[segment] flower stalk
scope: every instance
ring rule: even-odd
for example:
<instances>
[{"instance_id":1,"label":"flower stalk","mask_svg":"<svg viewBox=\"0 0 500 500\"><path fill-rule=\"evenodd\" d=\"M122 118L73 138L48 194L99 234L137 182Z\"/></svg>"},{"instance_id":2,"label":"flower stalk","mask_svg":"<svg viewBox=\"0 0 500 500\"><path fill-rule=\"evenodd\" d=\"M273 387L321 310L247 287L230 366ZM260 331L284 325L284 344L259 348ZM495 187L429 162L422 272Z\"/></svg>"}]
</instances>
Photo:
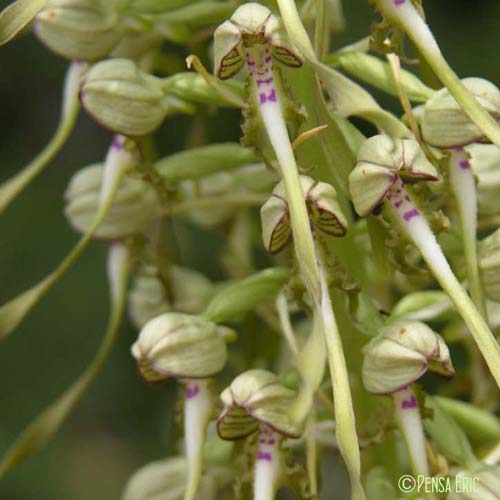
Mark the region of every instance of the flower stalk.
<instances>
[{"instance_id":1,"label":"flower stalk","mask_svg":"<svg viewBox=\"0 0 500 500\"><path fill-rule=\"evenodd\" d=\"M209 387L210 382L209 379L193 379L185 381L184 398L184 428L186 455L188 466L188 472L184 500L192 500L195 498L201 478L203 465L203 451L208 423L212 414L213 405Z\"/></svg>"},{"instance_id":2,"label":"flower stalk","mask_svg":"<svg viewBox=\"0 0 500 500\"><path fill-rule=\"evenodd\" d=\"M86 65L81 62L74 62L70 64L66 74L63 93L63 100L60 121L56 131L53 137L43 150L22 170L12 178L0 185L0 214L7 209L7 208L14 200L49 164L65 144L75 125L80 108L79 96L80 84L83 72L86 70Z\"/></svg>"},{"instance_id":3,"label":"flower stalk","mask_svg":"<svg viewBox=\"0 0 500 500\"><path fill-rule=\"evenodd\" d=\"M486 309L479 272L478 261L476 236L477 232L477 196L474 175L471 168L468 157L465 151L461 146L450 150L449 169L449 175L450 185L456 200L460 222L464 247L464 252L467 270L467 275L469 282L469 287L472 300L481 314L486 319Z\"/></svg>"},{"instance_id":4,"label":"flower stalk","mask_svg":"<svg viewBox=\"0 0 500 500\"><path fill-rule=\"evenodd\" d=\"M493 143L500 147L500 128L493 118L479 105L446 61L430 29L416 8L412 0L375 0L376 5L382 14L390 21L402 29L409 37L435 73L461 106L469 117L485 134Z\"/></svg>"},{"instance_id":5,"label":"flower stalk","mask_svg":"<svg viewBox=\"0 0 500 500\"><path fill-rule=\"evenodd\" d=\"M389 191L385 200L385 204L403 232L416 245L434 276L442 288L450 297L469 329L498 385L500 386L500 347L485 321L467 293L455 276L426 220L411 198L402 181L399 177Z\"/></svg>"}]
</instances>

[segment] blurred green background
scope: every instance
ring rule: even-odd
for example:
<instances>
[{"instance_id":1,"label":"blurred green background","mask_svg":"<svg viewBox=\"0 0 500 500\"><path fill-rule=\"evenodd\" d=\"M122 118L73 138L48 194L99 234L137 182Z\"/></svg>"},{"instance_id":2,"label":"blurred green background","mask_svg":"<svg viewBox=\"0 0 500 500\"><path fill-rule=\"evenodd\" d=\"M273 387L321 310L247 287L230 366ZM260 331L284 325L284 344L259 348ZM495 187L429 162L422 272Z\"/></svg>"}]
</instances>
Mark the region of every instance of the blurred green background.
<instances>
[{"instance_id":1,"label":"blurred green background","mask_svg":"<svg viewBox=\"0 0 500 500\"><path fill-rule=\"evenodd\" d=\"M116 500L127 478L140 465L172 453L174 384L147 386L138 379L129 349L137 334L126 321L107 366L50 445L35 457L12 472L0 482L0 500ZM108 298L105 274L106 244L94 243L77 264L55 287L11 338L1 344L0 352L0 454L4 453L19 433L45 405L60 394L84 369L94 355L106 325L108 310ZM85 165L102 159L111 136L82 114L70 141L46 172L30 186L0 219L0 304L36 282L53 269L78 239L62 215L64 190L73 172ZM0 180L6 180L29 161L46 143L57 125L62 80L67 63L51 54L29 34L0 49ZM497 24L500 17L500 3L496 0L426 0L424 4L429 22L448 60L460 76L482 76L500 85L500 49ZM218 235L197 233L180 226L177 230L177 249L182 263L198 268L212 278L220 276L213 250L217 245ZM333 42L335 48L365 36L374 17L372 9L365 0L344 1L349 32ZM162 155L183 149L193 118L180 117L167 120L158 137L158 145ZM235 111L223 111L211 116L208 136L213 140L237 140L239 135L239 114ZM398 113L397 101L383 98L383 104ZM0 1L1 8L10 2ZM183 55L182 49L172 48Z\"/></svg>"}]
</instances>

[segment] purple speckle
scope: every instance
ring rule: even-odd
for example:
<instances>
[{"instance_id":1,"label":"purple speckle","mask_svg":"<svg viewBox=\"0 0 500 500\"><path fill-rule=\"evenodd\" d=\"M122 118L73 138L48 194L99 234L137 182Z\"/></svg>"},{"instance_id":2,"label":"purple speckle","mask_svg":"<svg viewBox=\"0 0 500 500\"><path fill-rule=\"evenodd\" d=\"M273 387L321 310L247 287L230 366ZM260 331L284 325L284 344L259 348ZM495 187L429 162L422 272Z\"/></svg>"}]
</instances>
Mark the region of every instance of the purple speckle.
<instances>
[{"instance_id":1,"label":"purple speckle","mask_svg":"<svg viewBox=\"0 0 500 500\"><path fill-rule=\"evenodd\" d=\"M409 196L407 195L405 195L404 200L409 202L410 200Z\"/></svg>"},{"instance_id":2,"label":"purple speckle","mask_svg":"<svg viewBox=\"0 0 500 500\"><path fill-rule=\"evenodd\" d=\"M249 66L255 66L256 63L249 58L247 58L247 62Z\"/></svg>"},{"instance_id":3,"label":"purple speckle","mask_svg":"<svg viewBox=\"0 0 500 500\"><path fill-rule=\"evenodd\" d=\"M408 399L406 399L402 401L401 406L402 409L410 409L415 408L417 407L417 403L416 399L413 395Z\"/></svg>"},{"instance_id":4,"label":"purple speckle","mask_svg":"<svg viewBox=\"0 0 500 500\"><path fill-rule=\"evenodd\" d=\"M397 6L399 6L405 3L405 0L394 0L394 4Z\"/></svg>"},{"instance_id":5,"label":"purple speckle","mask_svg":"<svg viewBox=\"0 0 500 500\"><path fill-rule=\"evenodd\" d=\"M403 218L404 216L405 221L409 221L412 218L419 215L419 211L415 208L412 209L404 213Z\"/></svg>"},{"instance_id":6,"label":"purple speckle","mask_svg":"<svg viewBox=\"0 0 500 500\"><path fill-rule=\"evenodd\" d=\"M114 149L121 150L123 147L123 140L117 137L115 137L112 142L112 148Z\"/></svg>"},{"instance_id":7,"label":"purple speckle","mask_svg":"<svg viewBox=\"0 0 500 500\"><path fill-rule=\"evenodd\" d=\"M259 96L260 103L261 105L266 103L267 102L276 102L276 96L275 89L272 89L270 93L266 95L265 93L260 93Z\"/></svg>"},{"instance_id":8,"label":"purple speckle","mask_svg":"<svg viewBox=\"0 0 500 500\"><path fill-rule=\"evenodd\" d=\"M272 454L268 452L259 451L258 455L257 456L257 460L263 460L271 462L272 460Z\"/></svg>"},{"instance_id":9,"label":"purple speckle","mask_svg":"<svg viewBox=\"0 0 500 500\"><path fill-rule=\"evenodd\" d=\"M192 386L188 386L186 387L186 391L185 393L186 399L191 399L195 397L199 394L200 390L199 386L198 385L194 385Z\"/></svg>"},{"instance_id":10,"label":"purple speckle","mask_svg":"<svg viewBox=\"0 0 500 500\"><path fill-rule=\"evenodd\" d=\"M465 170L470 169L470 165L469 161L465 160L461 161L460 160L459 166L460 164L460 168Z\"/></svg>"},{"instance_id":11,"label":"purple speckle","mask_svg":"<svg viewBox=\"0 0 500 500\"><path fill-rule=\"evenodd\" d=\"M265 63L270 63L271 61L271 56L269 56L265 58Z\"/></svg>"},{"instance_id":12,"label":"purple speckle","mask_svg":"<svg viewBox=\"0 0 500 500\"><path fill-rule=\"evenodd\" d=\"M396 201L394 204L395 207L398 208L403 204L403 200L398 200L400 201Z\"/></svg>"},{"instance_id":13,"label":"purple speckle","mask_svg":"<svg viewBox=\"0 0 500 500\"><path fill-rule=\"evenodd\" d=\"M270 445L274 445L275 443L275 438L274 440L273 438L269 440L268 443Z\"/></svg>"},{"instance_id":14,"label":"purple speckle","mask_svg":"<svg viewBox=\"0 0 500 500\"><path fill-rule=\"evenodd\" d=\"M269 84L273 81L273 77L271 77L269 78L264 80L260 79L257 79L256 83L258 87L259 86L263 84Z\"/></svg>"}]
</instances>

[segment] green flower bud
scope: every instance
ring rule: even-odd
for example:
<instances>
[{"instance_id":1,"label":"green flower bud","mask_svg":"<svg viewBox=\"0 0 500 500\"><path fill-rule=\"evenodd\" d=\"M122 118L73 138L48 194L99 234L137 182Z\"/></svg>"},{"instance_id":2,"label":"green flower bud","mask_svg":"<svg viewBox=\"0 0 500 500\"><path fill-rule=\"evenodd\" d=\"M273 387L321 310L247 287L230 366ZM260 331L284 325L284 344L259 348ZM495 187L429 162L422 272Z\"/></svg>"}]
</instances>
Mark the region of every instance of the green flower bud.
<instances>
[{"instance_id":1,"label":"green flower bud","mask_svg":"<svg viewBox=\"0 0 500 500\"><path fill-rule=\"evenodd\" d=\"M118 189L113 203L104 220L95 233L95 237L107 239L116 239L141 232L146 226L158 213L158 202L155 190L144 181L130 177L124 177ZM81 233L85 233L93 220L99 204L101 187L103 180L103 164L94 164L80 170L73 176L65 193L65 215L72 227Z\"/></svg>"},{"instance_id":2,"label":"green flower bud","mask_svg":"<svg viewBox=\"0 0 500 500\"><path fill-rule=\"evenodd\" d=\"M134 473L127 482L120 500L183 500L186 487L186 480L188 471L187 460L183 457L172 457L167 459L150 463L144 466ZM216 500L218 497L218 490L216 480L206 474L201 480L195 500Z\"/></svg>"},{"instance_id":3,"label":"green flower bud","mask_svg":"<svg viewBox=\"0 0 500 500\"><path fill-rule=\"evenodd\" d=\"M88 71L83 80L81 94L83 106L92 115L94 119L105 127L129 136L140 136L148 134L160 126L167 114L179 111L192 111L191 107L177 97L168 97L163 93L161 80L140 70L134 62L128 59L110 59L96 64Z\"/></svg>"},{"instance_id":4,"label":"green flower bud","mask_svg":"<svg viewBox=\"0 0 500 500\"><path fill-rule=\"evenodd\" d=\"M384 135L378 135L365 140L358 153L357 164L349 176L349 186L351 197L357 213L361 216L369 215L383 200L387 193L399 176L404 180L438 180L438 175L436 169L427 159L418 142L412 139L404 139L394 138Z\"/></svg>"},{"instance_id":5,"label":"green flower bud","mask_svg":"<svg viewBox=\"0 0 500 500\"><path fill-rule=\"evenodd\" d=\"M156 268L148 266L142 270L136 277L129 295L129 311L130 317L135 326L140 329L151 319L163 313L173 310L189 314L196 314L202 311L206 305L212 289L210 281L201 274L194 270L173 265L169 270L169 277L166 283L161 279Z\"/></svg>"},{"instance_id":6,"label":"green flower bud","mask_svg":"<svg viewBox=\"0 0 500 500\"><path fill-rule=\"evenodd\" d=\"M181 188L187 201L195 200L201 196L206 197L215 197L231 193L235 189L236 179L232 175L226 172L220 172L203 178L196 184L189 181L181 183ZM221 206L200 209L190 210L189 217L195 224L203 228L209 228L217 226L228 220L234 213L234 207L221 205Z\"/></svg>"},{"instance_id":7,"label":"green flower bud","mask_svg":"<svg viewBox=\"0 0 500 500\"><path fill-rule=\"evenodd\" d=\"M489 142L482 131L473 123L463 109L451 94L446 87L435 93L425 105L421 122L422 138L431 145L442 148L460 147L475 142ZM479 78L466 78L461 81L466 88L475 98L480 105L496 119L500 118L500 90L494 85L486 80Z\"/></svg>"},{"instance_id":8,"label":"green flower bud","mask_svg":"<svg viewBox=\"0 0 500 500\"><path fill-rule=\"evenodd\" d=\"M222 392L221 399L225 407L217 422L217 429L221 438L231 440L243 438L258 430L261 424L267 425L279 433L291 437L299 437L302 431L291 419L288 414L288 409L297 394L280 383L278 377L272 373L265 370L254 369L245 372L234 379L230 386Z\"/></svg>"},{"instance_id":9,"label":"green flower bud","mask_svg":"<svg viewBox=\"0 0 500 500\"><path fill-rule=\"evenodd\" d=\"M306 176L300 176L300 181L310 218L315 228L327 234L335 236L344 236L346 232L347 222L339 206L335 189L327 183L316 181ZM280 252L288 242L291 236L291 230L288 206L284 183L280 181L276 186L271 196L261 208L262 229L264 245L271 254Z\"/></svg>"},{"instance_id":10,"label":"green flower bud","mask_svg":"<svg viewBox=\"0 0 500 500\"><path fill-rule=\"evenodd\" d=\"M68 59L92 61L105 57L119 41L121 34L119 23L119 16L115 9L116 2L104 0L49 0L35 18L35 31L39 39L54 52Z\"/></svg>"},{"instance_id":11,"label":"green flower bud","mask_svg":"<svg viewBox=\"0 0 500 500\"><path fill-rule=\"evenodd\" d=\"M362 372L364 386L370 392L376 394L388 394L393 393L412 383L429 371L446 377L453 376L454 372L448 348L442 338L425 324L417 321L400 321L385 327L381 333L367 344L364 350L364 358Z\"/></svg>"},{"instance_id":12,"label":"green flower bud","mask_svg":"<svg viewBox=\"0 0 500 500\"><path fill-rule=\"evenodd\" d=\"M302 60L298 52L288 38L285 30L280 20L266 7L257 3L247 3L240 6L235 12L229 21L226 21L217 28L214 33L214 72L221 79L227 79L237 74L245 63L244 45L249 45L266 43L270 44L272 57L287 66L298 67L302 65Z\"/></svg>"},{"instance_id":13,"label":"green flower bud","mask_svg":"<svg viewBox=\"0 0 500 500\"><path fill-rule=\"evenodd\" d=\"M159 382L171 377L178 378L205 378L210 377L222 370L226 362L227 352L223 336L225 328L198 317L179 313L165 313L149 321L142 329L137 340L132 347L132 353L138 363L139 370L144 379L149 382Z\"/></svg>"},{"instance_id":14,"label":"green flower bud","mask_svg":"<svg viewBox=\"0 0 500 500\"><path fill-rule=\"evenodd\" d=\"M491 300L495 302L500 302L500 229L498 229L478 243L478 256L481 279L485 294Z\"/></svg>"},{"instance_id":15,"label":"green flower bud","mask_svg":"<svg viewBox=\"0 0 500 500\"><path fill-rule=\"evenodd\" d=\"M447 496L447 500L496 500L500 499L500 466L486 465L481 465L479 468L471 470L462 470L457 473L454 479L456 487L452 488L452 492Z\"/></svg>"},{"instance_id":16,"label":"green flower bud","mask_svg":"<svg viewBox=\"0 0 500 500\"><path fill-rule=\"evenodd\" d=\"M500 194L500 150L497 146L490 144L472 144L467 147L466 151L470 158L469 162L478 182L476 187L478 200L478 210L480 215L497 215L500 211L498 201Z\"/></svg>"}]
</instances>

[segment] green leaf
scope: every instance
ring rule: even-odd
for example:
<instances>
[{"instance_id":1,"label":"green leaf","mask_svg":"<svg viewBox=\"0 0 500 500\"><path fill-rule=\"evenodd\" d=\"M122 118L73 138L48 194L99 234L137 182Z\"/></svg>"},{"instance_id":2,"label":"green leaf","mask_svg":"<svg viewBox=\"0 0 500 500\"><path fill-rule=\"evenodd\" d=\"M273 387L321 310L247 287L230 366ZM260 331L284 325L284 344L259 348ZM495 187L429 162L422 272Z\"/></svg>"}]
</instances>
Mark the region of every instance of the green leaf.
<instances>
[{"instance_id":1,"label":"green leaf","mask_svg":"<svg viewBox=\"0 0 500 500\"><path fill-rule=\"evenodd\" d=\"M258 159L253 151L236 143L216 143L210 145L180 152L160 160L156 163L155 168L162 179L166 182L177 182L189 179L195 179L219 172L231 170L242 165L249 164L258 161Z\"/></svg>"},{"instance_id":2,"label":"green leaf","mask_svg":"<svg viewBox=\"0 0 500 500\"><path fill-rule=\"evenodd\" d=\"M30 23L37 14L44 6L47 0L17 0L5 8L0 14L0 46L12 40L28 23Z\"/></svg>"},{"instance_id":3,"label":"green leaf","mask_svg":"<svg viewBox=\"0 0 500 500\"><path fill-rule=\"evenodd\" d=\"M384 467L379 466L371 469L367 475L366 484L366 492L369 500L395 500L397 497L394 487Z\"/></svg>"},{"instance_id":4,"label":"green leaf","mask_svg":"<svg viewBox=\"0 0 500 500\"><path fill-rule=\"evenodd\" d=\"M469 441L466 435L462 429L456 422L443 408L440 404L437 398L427 396L425 402L426 407L430 407L433 411L433 415L432 419L424 419L424 426L427 433L433 440L439 451L448 459L466 468L473 467L478 461L475 456Z\"/></svg>"},{"instance_id":5,"label":"green leaf","mask_svg":"<svg viewBox=\"0 0 500 500\"><path fill-rule=\"evenodd\" d=\"M496 442L500 441L500 419L492 413L486 410L477 407L469 403L445 397L435 396L434 398L439 404L456 422L470 437L474 441L480 443Z\"/></svg>"},{"instance_id":6,"label":"green leaf","mask_svg":"<svg viewBox=\"0 0 500 500\"><path fill-rule=\"evenodd\" d=\"M8 451L0 463L0 477L4 476L7 472L15 467L20 463L28 459L44 447L61 426L70 412L99 373L116 339L126 303L126 293L129 268L128 254L121 246L115 245L110 252L109 267L112 309L107 328L100 347L93 361L80 377L57 399L39 414L27 427Z\"/></svg>"},{"instance_id":7,"label":"green leaf","mask_svg":"<svg viewBox=\"0 0 500 500\"><path fill-rule=\"evenodd\" d=\"M259 305L273 300L282 288L287 280L288 276L288 271L283 268L268 268L242 280L223 288L218 294L214 296L203 314L204 317L216 323L239 319L242 314L252 310Z\"/></svg>"},{"instance_id":8,"label":"green leaf","mask_svg":"<svg viewBox=\"0 0 500 500\"><path fill-rule=\"evenodd\" d=\"M162 83L162 87L164 91L179 98L195 103L206 104L211 104L222 107L227 106L235 107L235 104L230 102L224 98L199 74L191 72L181 72L165 79ZM244 84L236 80L229 80L227 81L220 81L219 85L243 99L245 95Z\"/></svg>"},{"instance_id":9,"label":"green leaf","mask_svg":"<svg viewBox=\"0 0 500 500\"><path fill-rule=\"evenodd\" d=\"M389 63L369 54L363 52L353 51L340 51L327 56L327 62L335 66L339 66L348 73L356 78L392 95L398 98L398 93ZM417 77L412 73L401 68L400 72L402 85L410 101L418 102L418 103L427 101L435 92L433 89L427 86Z\"/></svg>"}]
</instances>

